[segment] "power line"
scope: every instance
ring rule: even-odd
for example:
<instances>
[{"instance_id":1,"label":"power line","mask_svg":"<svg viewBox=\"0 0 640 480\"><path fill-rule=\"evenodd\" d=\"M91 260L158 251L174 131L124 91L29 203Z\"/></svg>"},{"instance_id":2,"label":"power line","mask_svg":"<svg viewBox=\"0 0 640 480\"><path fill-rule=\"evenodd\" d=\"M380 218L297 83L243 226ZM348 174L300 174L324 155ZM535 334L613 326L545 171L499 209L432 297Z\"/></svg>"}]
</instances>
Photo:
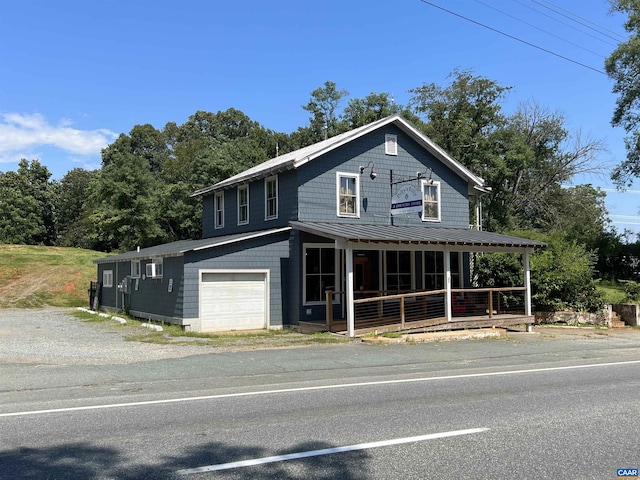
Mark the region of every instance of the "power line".
<instances>
[{"instance_id":1,"label":"power line","mask_svg":"<svg viewBox=\"0 0 640 480\"><path fill-rule=\"evenodd\" d=\"M624 37L612 31L593 22L559 6L545 0L540 1L536 0L532 0L533 2L558 14L574 22L584 26L592 30L617 42L624 41ZM594 28L582 22L575 19L576 18L596 26L598 28ZM616 37L607 34L600 30L607 31L613 33ZM559 11L568 13L570 15L565 15Z\"/></svg>"},{"instance_id":2,"label":"power line","mask_svg":"<svg viewBox=\"0 0 640 480\"><path fill-rule=\"evenodd\" d=\"M596 72L605 75L607 74L603 71L582 63L537 45L494 28L449 10L425 0L420 0L421 2L441 10L487 29L522 43L570 62Z\"/></svg>"},{"instance_id":3,"label":"power line","mask_svg":"<svg viewBox=\"0 0 640 480\"><path fill-rule=\"evenodd\" d=\"M545 30L522 19L510 14L490 5L479 0L475 0L475 1L504 15L525 24L546 34L556 38L565 42L573 46L581 49L592 54L604 59L604 56L598 53L588 49L578 44L564 38L551 32Z\"/></svg>"},{"instance_id":4,"label":"power line","mask_svg":"<svg viewBox=\"0 0 640 480\"><path fill-rule=\"evenodd\" d=\"M576 31L580 33L588 36L594 39L604 43L610 46L616 47L618 43L613 43L602 38L598 37L575 26L563 21L562 20L537 9L518 0L512 0L512 1L535 12L536 14L541 15Z\"/></svg>"}]
</instances>

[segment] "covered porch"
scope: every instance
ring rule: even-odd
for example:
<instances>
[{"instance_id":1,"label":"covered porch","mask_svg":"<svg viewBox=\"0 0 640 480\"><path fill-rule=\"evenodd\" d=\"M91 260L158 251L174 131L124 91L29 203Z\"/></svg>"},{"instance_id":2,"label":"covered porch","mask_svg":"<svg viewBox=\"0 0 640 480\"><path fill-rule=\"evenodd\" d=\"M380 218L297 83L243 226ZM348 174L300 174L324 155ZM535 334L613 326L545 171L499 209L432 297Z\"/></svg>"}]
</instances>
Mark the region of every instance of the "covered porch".
<instances>
[{"instance_id":1,"label":"covered porch","mask_svg":"<svg viewBox=\"0 0 640 480\"><path fill-rule=\"evenodd\" d=\"M412 226L332 224L292 222L292 228L333 240L335 250L343 260L341 289L327 287L324 291L325 322L300 322L301 331L327 330L355 337L374 331L381 333L387 331L419 332L500 326L531 325L534 320L531 304L531 291L529 258L534 249L545 245L540 242L475 230ZM400 251L425 256L437 251L443 265L439 280L431 284L426 259L422 273L423 281L415 288L417 274L411 272L412 289L399 289L400 281L391 289L386 279L394 276L391 267L381 261L378 269L384 281L377 282L382 288L367 290L367 278L375 277L377 273L367 270L368 263L362 260L372 255L365 252L378 252L383 259L383 253ZM485 252L517 253L522 255L523 273L522 284L503 288L474 286L468 270L473 256ZM452 272L452 262L457 264Z\"/></svg>"}]
</instances>

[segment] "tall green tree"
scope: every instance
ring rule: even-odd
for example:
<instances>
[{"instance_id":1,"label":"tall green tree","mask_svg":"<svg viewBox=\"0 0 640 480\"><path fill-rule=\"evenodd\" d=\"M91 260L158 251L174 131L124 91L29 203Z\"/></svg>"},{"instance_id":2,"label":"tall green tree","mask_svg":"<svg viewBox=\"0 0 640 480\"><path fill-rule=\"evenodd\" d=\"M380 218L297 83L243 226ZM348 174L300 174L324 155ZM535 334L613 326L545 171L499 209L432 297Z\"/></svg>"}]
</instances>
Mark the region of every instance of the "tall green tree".
<instances>
[{"instance_id":1,"label":"tall green tree","mask_svg":"<svg viewBox=\"0 0 640 480\"><path fill-rule=\"evenodd\" d=\"M28 161L22 158L16 172L10 171L0 175L0 242L8 243L53 245L56 238L56 230L53 201L54 193L54 185L50 180L51 174L46 166L42 165L38 160Z\"/></svg>"},{"instance_id":2,"label":"tall green tree","mask_svg":"<svg viewBox=\"0 0 640 480\"><path fill-rule=\"evenodd\" d=\"M96 172L78 168L74 168L65 174L56 186L54 203L58 233L57 244L62 246L75 247L87 247L89 243L85 235L87 230L84 205L89 192L90 183Z\"/></svg>"},{"instance_id":3,"label":"tall green tree","mask_svg":"<svg viewBox=\"0 0 640 480\"><path fill-rule=\"evenodd\" d=\"M341 101L348 95L348 91L343 89L339 90L335 82L331 81L325 81L324 85L315 89L311 93L311 97L308 103L301 107L311 113L309 121L309 129L311 144L336 135L340 131L338 115L338 108Z\"/></svg>"},{"instance_id":4,"label":"tall green tree","mask_svg":"<svg viewBox=\"0 0 640 480\"><path fill-rule=\"evenodd\" d=\"M607 73L614 81L613 91L618 97L612 119L612 126L622 126L628 134L625 140L627 154L627 158L616 167L612 174L612 178L619 187L631 186L635 178L640 176L640 35L640 2L636 0L610 0L613 10L627 15L627 20L624 25L625 30L630 34L627 41L620 43L616 49L605 61L605 68Z\"/></svg>"}]
</instances>

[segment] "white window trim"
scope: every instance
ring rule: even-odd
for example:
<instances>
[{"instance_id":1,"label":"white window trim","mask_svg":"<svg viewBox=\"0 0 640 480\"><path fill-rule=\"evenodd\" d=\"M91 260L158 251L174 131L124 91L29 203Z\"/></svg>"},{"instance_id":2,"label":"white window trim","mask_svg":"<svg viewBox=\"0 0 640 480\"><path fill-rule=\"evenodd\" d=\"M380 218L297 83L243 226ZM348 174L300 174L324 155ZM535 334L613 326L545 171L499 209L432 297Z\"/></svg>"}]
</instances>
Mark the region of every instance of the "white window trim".
<instances>
[{"instance_id":1,"label":"white window trim","mask_svg":"<svg viewBox=\"0 0 640 480\"><path fill-rule=\"evenodd\" d=\"M131 262L131 278L140 278L141 274L141 264L140 260L134 260L132 261ZM135 269L134 266L138 266Z\"/></svg>"},{"instance_id":2,"label":"white window trim","mask_svg":"<svg viewBox=\"0 0 640 480\"><path fill-rule=\"evenodd\" d=\"M237 187L237 215L238 225L244 225L249 223L249 185L242 185ZM246 190L246 209L247 213L246 220L241 221L240 216L241 207L240 200L240 193L242 190Z\"/></svg>"},{"instance_id":3,"label":"white window trim","mask_svg":"<svg viewBox=\"0 0 640 480\"><path fill-rule=\"evenodd\" d=\"M217 192L214 197L214 228L219 229L224 228L224 222L225 218L224 211L224 191L220 192ZM221 210L221 222L218 221L218 214ZM222 208L220 211L218 208L219 204L219 200L221 200L221 204Z\"/></svg>"},{"instance_id":4,"label":"white window trim","mask_svg":"<svg viewBox=\"0 0 640 480\"><path fill-rule=\"evenodd\" d=\"M265 196L265 221L269 220L273 220L278 218L279 204L279 192L278 177L279 176L276 175L265 178L264 184ZM275 181L275 214L269 215L268 209L269 205L268 189L268 185L270 181Z\"/></svg>"},{"instance_id":5,"label":"white window trim","mask_svg":"<svg viewBox=\"0 0 640 480\"><path fill-rule=\"evenodd\" d=\"M338 217L355 218L360 218L360 187L359 183L360 177L358 174L341 172L336 172L336 213ZM351 178L355 179L355 213L341 213L340 210L340 182L341 178Z\"/></svg>"},{"instance_id":6,"label":"white window trim","mask_svg":"<svg viewBox=\"0 0 640 480\"><path fill-rule=\"evenodd\" d=\"M102 286L106 288L112 288L113 286L113 270L104 270L103 273L103 284Z\"/></svg>"},{"instance_id":7,"label":"white window trim","mask_svg":"<svg viewBox=\"0 0 640 480\"><path fill-rule=\"evenodd\" d=\"M421 191L423 206L422 214L421 218L423 222L441 222L441 185L439 181L423 180L421 183ZM426 185L431 186L437 186L437 218L425 218L424 213L424 191Z\"/></svg>"},{"instance_id":8,"label":"white window trim","mask_svg":"<svg viewBox=\"0 0 640 480\"><path fill-rule=\"evenodd\" d=\"M306 252L308 248L315 248L328 249L335 248L333 245L324 243L303 243L303 269L302 290L303 306L320 305L325 305L327 300L323 299L320 301L307 301L306 296L306 281L307 277L306 266ZM339 289L338 284L339 286L340 259L341 257L338 250L335 252L334 279L334 285L338 291Z\"/></svg>"},{"instance_id":9,"label":"white window trim","mask_svg":"<svg viewBox=\"0 0 640 480\"><path fill-rule=\"evenodd\" d=\"M398 156L398 150L397 135L393 134L385 134L385 155L391 155Z\"/></svg>"}]
</instances>

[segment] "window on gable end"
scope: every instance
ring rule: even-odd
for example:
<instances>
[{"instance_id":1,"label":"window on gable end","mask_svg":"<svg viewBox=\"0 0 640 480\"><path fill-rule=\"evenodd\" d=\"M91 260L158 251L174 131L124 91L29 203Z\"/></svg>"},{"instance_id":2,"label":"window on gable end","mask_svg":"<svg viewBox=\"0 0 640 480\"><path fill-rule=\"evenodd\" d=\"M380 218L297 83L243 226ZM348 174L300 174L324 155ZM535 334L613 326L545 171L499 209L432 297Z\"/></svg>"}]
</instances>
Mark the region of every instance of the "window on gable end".
<instances>
[{"instance_id":1,"label":"window on gable end","mask_svg":"<svg viewBox=\"0 0 640 480\"><path fill-rule=\"evenodd\" d=\"M435 182L431 180L423 180L422 184L423 208L422 221L432 221L439 222L441 218L440 183L441 182Z\"/></svg>"},{"instance_id":2,"label":"window on gable end","mask_svg":"<svg viewBox=\"0 0 640 480\"><path fill-rule=\"evenodd\" d=\"M385 137L385 154L390 155L397 155L398 153L397 142L397 135L390 134L386 134Z\"/></svg>"},{"instance_id":3,"label":"window on gable end","mask_svg":"<svg viewBox=\"0 0 640 480\"><path fill-rule=\"evenodd\" d=\"M359 196L359 177L357 174L343 173L338 172L336 177L337 179L337 216L342 217L352 217L359 218L360 215L359 206L360 201Z\"/></svg>"},{"instance_id":4,"label":"window on gable end","mask_svg":"<svg viewBox=\"0 0 640 480\"><path fill-rule=\"evenodd\" d=\"M278 215L278 176L272 176L265 179L265 220L277 219Z\"/></svg>"}]
</instances>

